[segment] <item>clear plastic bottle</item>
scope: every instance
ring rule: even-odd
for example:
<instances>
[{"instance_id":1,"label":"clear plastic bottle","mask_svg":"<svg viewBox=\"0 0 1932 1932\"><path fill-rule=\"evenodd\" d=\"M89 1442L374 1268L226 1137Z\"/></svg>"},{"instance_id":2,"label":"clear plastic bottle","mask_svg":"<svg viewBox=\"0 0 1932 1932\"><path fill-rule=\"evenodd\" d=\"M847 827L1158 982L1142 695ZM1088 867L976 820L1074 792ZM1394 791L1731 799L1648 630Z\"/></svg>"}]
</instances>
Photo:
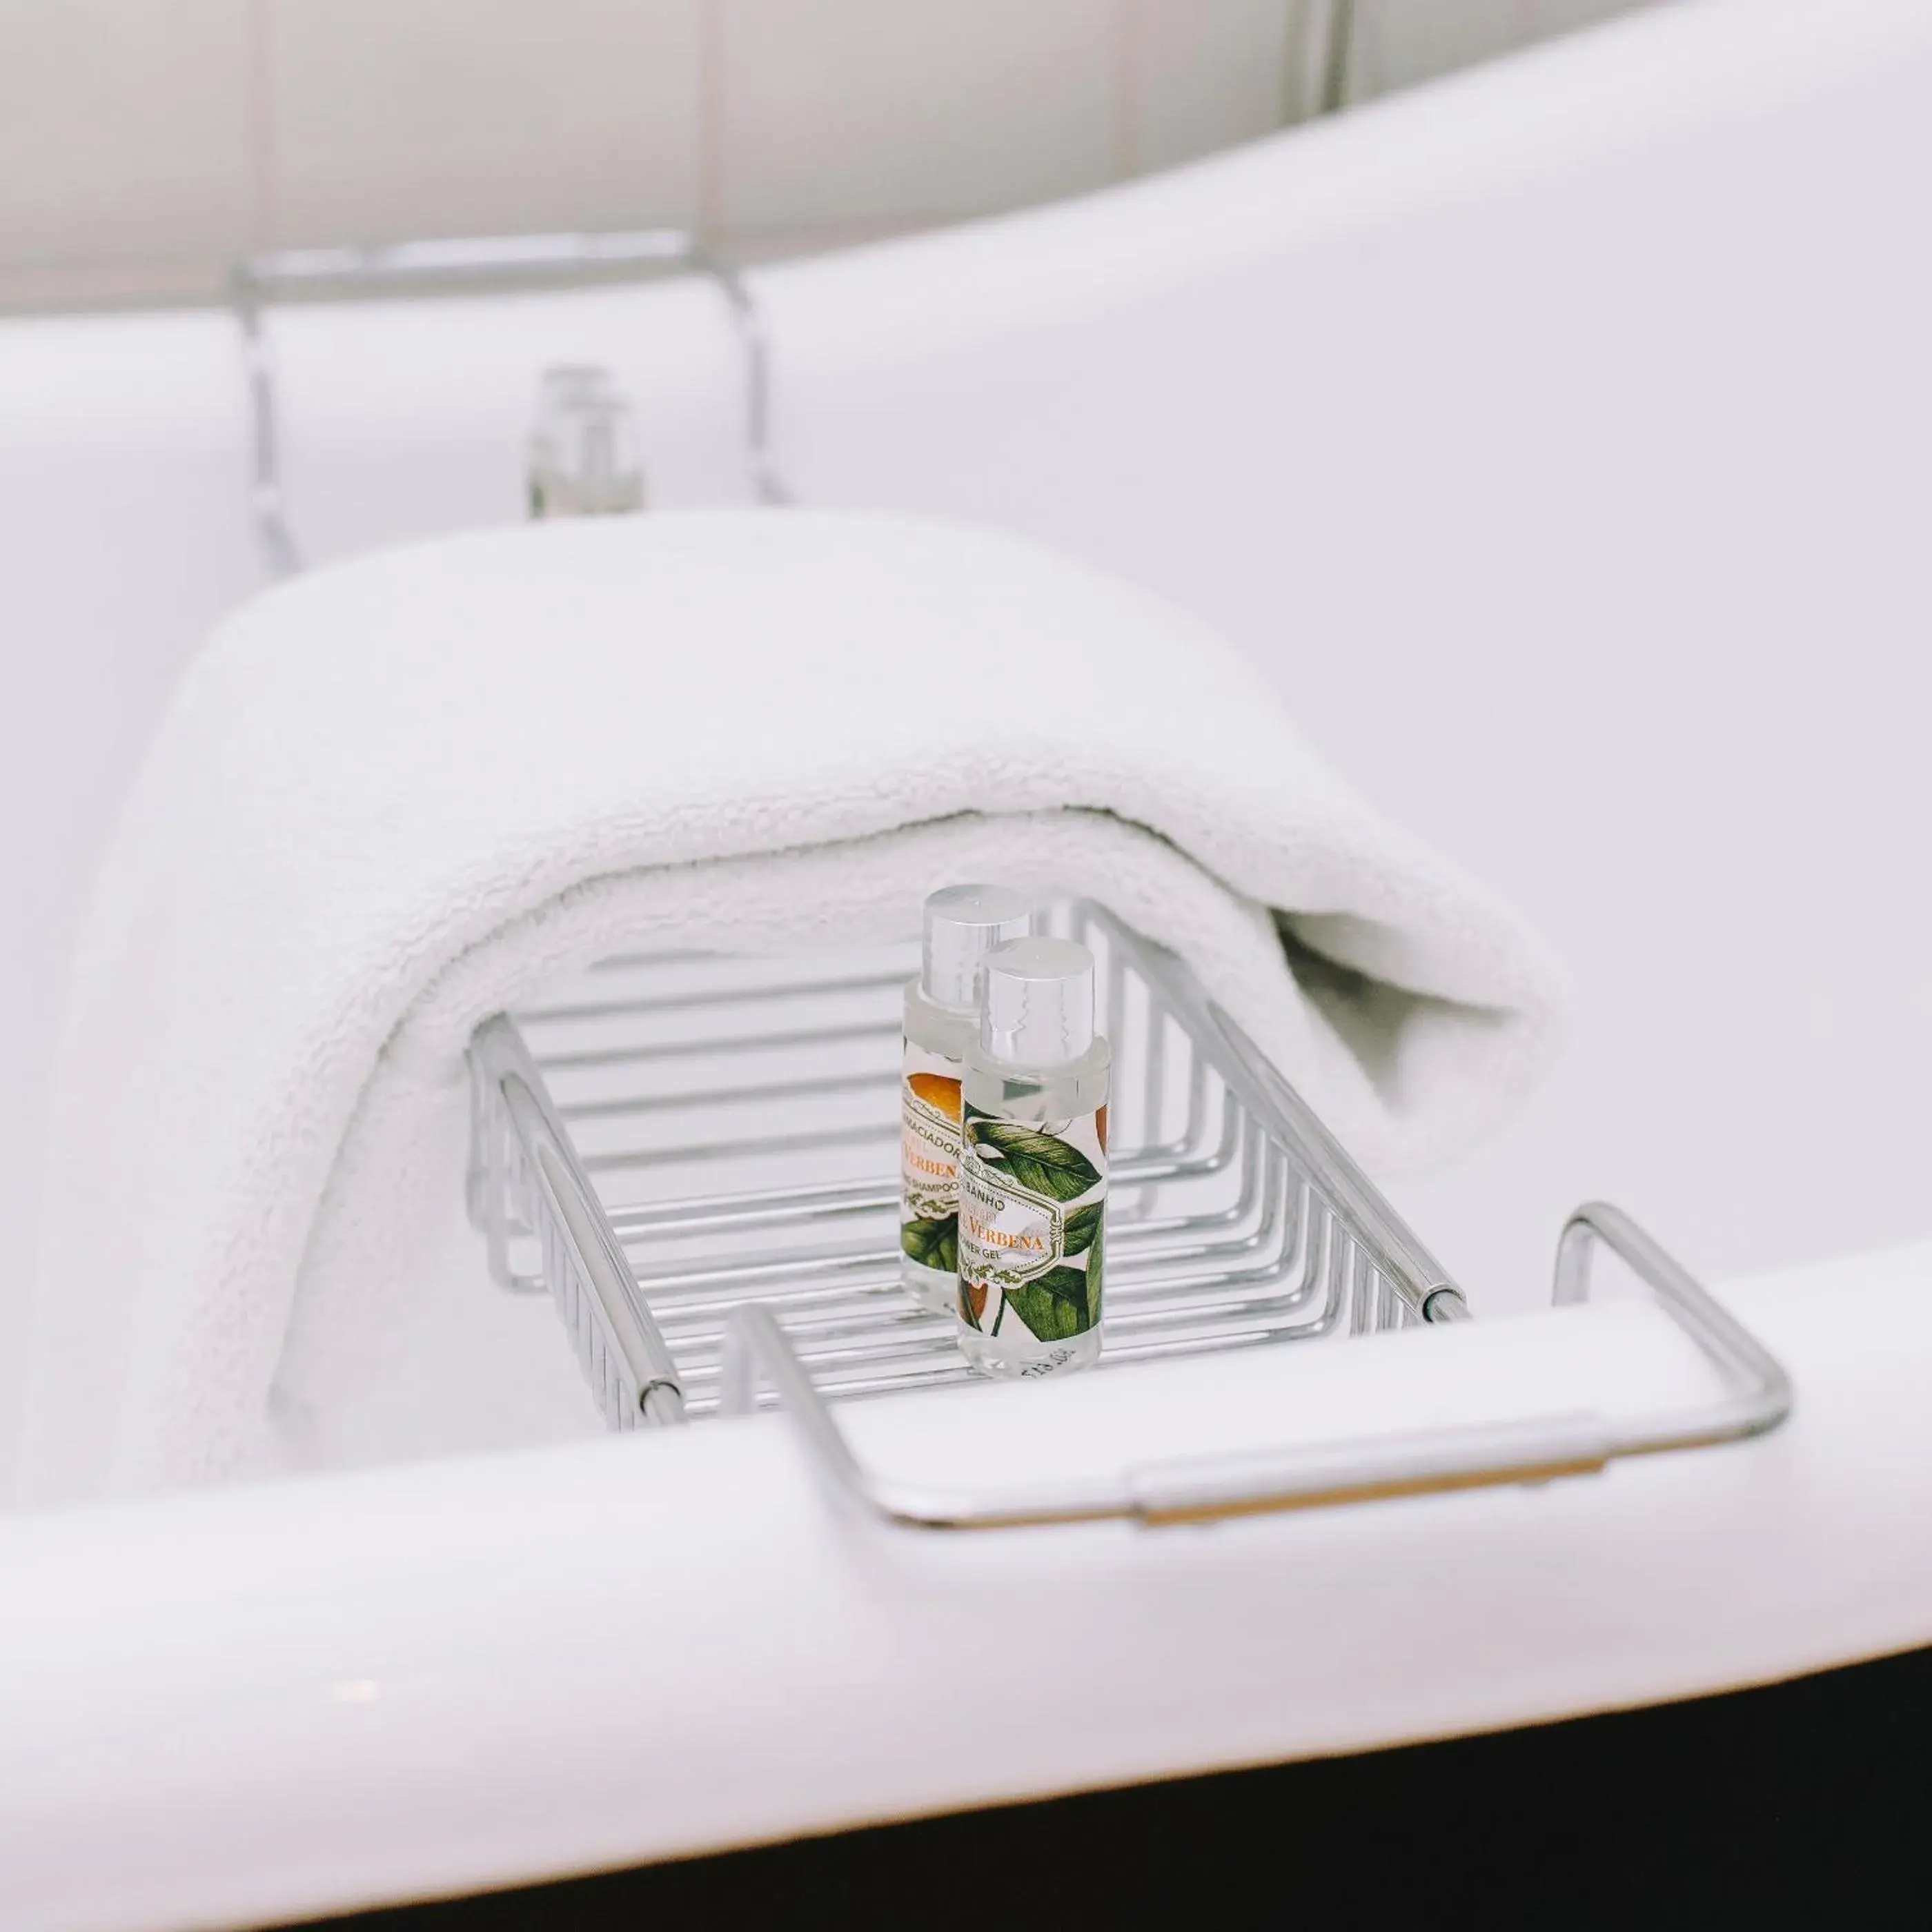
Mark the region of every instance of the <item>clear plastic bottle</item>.
<instances>
[{"instance_id":1,"label":"clear plastic bottle","mask_svg":"<svg viewBox=\"0 0 1932 1932\"><path fill-rule=\"evenodd\" d=\"M988 1375L1027 1378L1090 1365L1100 1354L1110 1048L1094 1028L1094 961L1087 948L1070 940L1035 937L1012 942L986 956L979 1036L965 1057L959 1186L958 1338L969 1362Z\"/></svg>"},{"instance_id":2,"label":"clear plastic bottle","mask_svg":"<svg viewBox=\"0 0 1932 1932\"><path fill-rule=\"evenodd\" d=\"M901 1098L901 1275L903 1285L922 1305L949 1313L956 1306L958 1186L963 1058L978 1028L981 964L991 950L1030 931L1033 906L1024 896L996 885L962 885L935 892L925 902L921 975L908 985L904 995Z\"/></svg>"},{"instance_id":3,"label":"clear plastic bottle","mask_svg":"<svg viewBox=\"0 0 1932 1932\"><path fill-rule=\"evenodd\" d=\"M540 377L537 412L526 453L529 514L536 519L633 513L645 507L645 483L640 456L637 411L609 370L598 365L561 364L547 368Z\"/></svg>"}]
</instances>

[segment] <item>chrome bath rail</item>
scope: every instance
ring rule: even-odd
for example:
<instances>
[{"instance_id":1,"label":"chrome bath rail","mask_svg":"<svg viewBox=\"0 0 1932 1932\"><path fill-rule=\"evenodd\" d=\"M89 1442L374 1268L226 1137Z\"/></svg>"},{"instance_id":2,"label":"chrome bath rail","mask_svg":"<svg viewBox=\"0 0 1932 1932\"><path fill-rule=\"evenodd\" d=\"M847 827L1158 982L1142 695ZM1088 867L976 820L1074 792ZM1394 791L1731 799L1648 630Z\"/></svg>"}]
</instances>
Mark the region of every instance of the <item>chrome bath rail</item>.
<instances>
[{"instance_id":1,"label":"chrome bath rail","mask_svg":"<svg viewBox=\"0 0 1932 1932\"><path fill-rule=\"evenodd\" d=\"M1734 1317L1621 1210L1599 1202L1576 1209L1559 1240L1556 1299L1560 1304L1586 1300L1589 1256L1598 1240L1618 1252L1714 1364L1738 1386L1712 1404L1627 1424L1584 1411L1222 1456L1172 1459L1077 1483L980 1490L908 1484L868 1468L859 1460L777 1322L762 1308L744 1307L734 1315L727 1367L728 1412L749 1412L761 1370L776 1388L820 1475L842 1498L886 1522L921 1528L986 1529L1120 1519L1155 1526L1598 1473L1611 1459L1738 1441L1774 1429L1790 1412L1792 1390L1782 1367Z\"/></svg>"},{"instance_id":2,"label":"chrome bath rail","mask_svg":"<svg viewBox=\"0 0 1932 1932\"><path fill-rule=\"evenodd\" d=\"M910 959L861 968L670 958L611 962L571 998L485 1023L474 1039L470 1207L500 1284L551 1294L610 1427L671 1424L776 1400L834 1492L881 1520L920 1528L979 1528L1124 1518L1151 1526L1588 1473L1616 1457L1734 1441L1776 1426L1792 1402L1784 1372L1741 1324L1625 1214L1603 1203L1578 1208L1558 1244L1556 1300L1586 1300L1595 1246L1616 1252L1730 1384L1714 1402L1629 1423L1583 1412L1204 1458L1156 1460L1102 1478L1008 1489L908 1485L865 1466L837 1422L835 1400L969 1379L944 1320L915 1310L897 1285L896 1191L885 1178L896 1132L896 1036L890 1007ZM1468 1319L1462 1292L1314 1114L1176 956L1138 938L1099 907L1058 908L1057 927L1094 946L1117 1069L1105 1367L1126 1361Z\"/></svg>"},{"instance_id":3,"label":"chrome bath rail","mask_svg":"<svg viewBox=\"0 0 1932 1932\"><path fill-rule=\"evenodd\" d=\"M250 414L249 505L260 546L272 574L286 577L302 568L302 551L290 524L284 487L276 380L262 316L267 305L292 298L382 297L439 291L612 282L683 272L710 280L727 304L740 356L744 387L743 467L753 500L769 506L792 500L776 469L770 448L770 350L767 331L754 297L740 274L682 230L658 230L596 234L560 234L409 242L388 245L286 250L244 257L230 274L231 299L242 336Z\"/></svg>"}]
</instances>

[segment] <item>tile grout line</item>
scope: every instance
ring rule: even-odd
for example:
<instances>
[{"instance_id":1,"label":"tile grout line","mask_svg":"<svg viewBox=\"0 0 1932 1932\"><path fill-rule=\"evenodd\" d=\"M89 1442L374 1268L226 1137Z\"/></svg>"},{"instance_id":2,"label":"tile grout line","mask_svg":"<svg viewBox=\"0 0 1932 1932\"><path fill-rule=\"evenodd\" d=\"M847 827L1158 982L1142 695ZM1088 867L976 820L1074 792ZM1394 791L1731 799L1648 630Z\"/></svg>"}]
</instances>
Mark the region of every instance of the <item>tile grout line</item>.
<instances>
[{"instance_id":1,"label":"tile grout line","mask_svg":"<svg viewBox=\"0 0 1932 1932\"><path fill-rule=\"evenodd\" d=\"M1116 0L1115 25L1114 175L1116 180L1131 179L1141 171L1141 130L1145 80L1144 0Z\"/></svg>"},{"instance_id":2,"label":"tile grout line","mask_svg":"<svg viewBox=\"0 0 1932 1932\"><path fill-rule=\"evenodd\" d=\"M727 0L698 0L700 20L696 85L697 181L695 224L698 240L708 248L722 248L724 237L723 176L724 56L726 29L724 14Z\"/></svg>"},{"instance_id":3,"label":"tile grout line","mask_svg":"<svg viewBox=\"0 0 1932 1932\"><path fill-rule=\"evenodd\" d=\"M250 187L249 248L256 253L272 248L277 226L275 167L272 78L274 0L249 0L249 108Z\"/></svg>"}]
</instances>

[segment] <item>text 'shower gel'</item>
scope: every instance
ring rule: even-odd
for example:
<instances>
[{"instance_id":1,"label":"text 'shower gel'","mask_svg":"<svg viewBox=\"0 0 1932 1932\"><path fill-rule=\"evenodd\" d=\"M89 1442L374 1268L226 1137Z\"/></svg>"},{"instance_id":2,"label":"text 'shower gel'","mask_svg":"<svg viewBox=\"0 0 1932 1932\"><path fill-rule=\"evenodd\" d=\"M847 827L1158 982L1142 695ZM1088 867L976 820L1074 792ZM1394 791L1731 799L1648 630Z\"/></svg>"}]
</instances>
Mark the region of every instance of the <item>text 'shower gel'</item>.
<instances>
[{"instance_id":1,"label":"text 'shower gel'","mask_svg":"<svg viewBox=\"0 0 1932 1932\"><path fill-rule=\"evenodd\" d=\"M963 1058L978 1028L982 963L988 952L1030 930L1031 904L1024 896L998 886L969 884L946 887L926 900L921 974L905 988L902 1082L901 1278L909 1291L926 1306L950 1313L956 1303L958 1190Z\"/></svg>"}]
</instances>

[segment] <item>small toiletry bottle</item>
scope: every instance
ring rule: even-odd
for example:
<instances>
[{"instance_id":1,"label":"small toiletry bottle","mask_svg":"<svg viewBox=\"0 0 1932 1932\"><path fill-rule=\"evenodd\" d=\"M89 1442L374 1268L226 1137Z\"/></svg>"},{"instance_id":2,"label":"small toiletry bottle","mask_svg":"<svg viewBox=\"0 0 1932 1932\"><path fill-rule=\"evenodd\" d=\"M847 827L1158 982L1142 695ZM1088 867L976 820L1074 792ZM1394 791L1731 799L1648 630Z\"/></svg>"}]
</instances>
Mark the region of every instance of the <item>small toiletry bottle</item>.
<instances>
[{"instance_id":1,"label":"small toiletry bottle","mask_svg":"<svg viewBox=\"0 0 1932 1932\"><path fill-rule=\"evenodd\" d=\"M529 514L535 519L633 513L645 507L645 482L639 454L638 412L608 368L590 364L560 364L544 370L540 380L536 417L526 450Z\"/></svg>"},{"instance_id":2,"label":"small toiletry bottle","mask_svg":"<svg viewBox=\"0 0 1932 1932\"><path fill-rule=\"evenodd\" d=\"M1030 931L1032 905L1022 895L997 886L963 884L934 892L925 903L921 975L905 989L901 1091L901 1268L902 1283L922 1304L939 1312L952 1312L957 1302L958 1169L960 1146L962 1060L978 1028L980 966L989 951Z\"/></svg>"},{"instance_id":3,"label":"small toiletry bottle","mask_svg":"<svg viewBox=\"0 0 1932 1932\"><path fill-rule=\"evenodd\" d=\"M1094 959L1085 946L1058 938L1030 938L1010 943L986 956L979 1036L965 1058L958 1252L958 1338L968 1359L983 1373L1030 1378L1091 1364L1100 1353L1109 1046L1095 1031Z\"/></svg>"}]
</instances>

